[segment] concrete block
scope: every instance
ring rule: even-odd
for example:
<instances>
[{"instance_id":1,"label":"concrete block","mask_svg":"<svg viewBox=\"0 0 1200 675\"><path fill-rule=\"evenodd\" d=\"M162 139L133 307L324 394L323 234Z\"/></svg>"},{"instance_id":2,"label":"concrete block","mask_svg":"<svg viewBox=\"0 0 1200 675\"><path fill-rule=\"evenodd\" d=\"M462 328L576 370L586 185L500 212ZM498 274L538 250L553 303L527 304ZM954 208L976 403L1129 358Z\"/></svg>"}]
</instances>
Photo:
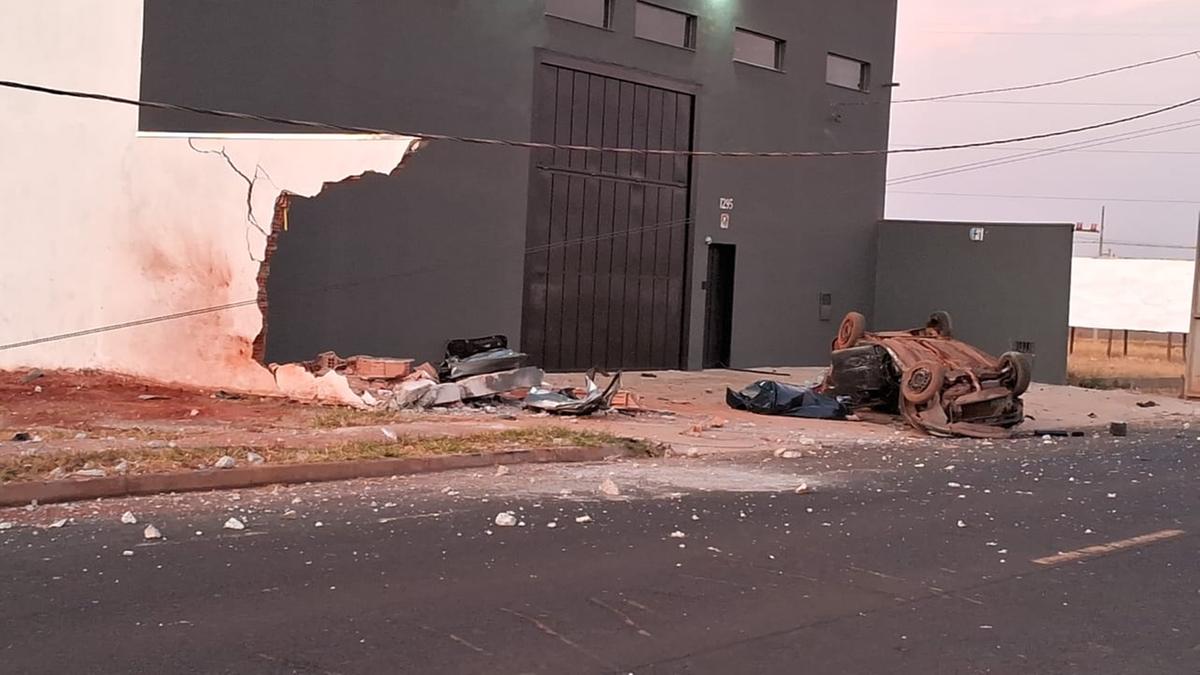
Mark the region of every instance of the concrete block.
<instances>
[{"instance_id":1,"label":"concrete block","mask_svg":"<svg viewBox=\"0 0 1200 675\"><path fill-rule=\"evenodd\" d=\"M428 380L416 380L402 383L393 390L393 397L390 402L390 406L401 409L418 406L425 397L436 385Z\"/></svg>"},{"instance_id":2,"label":"concrete block","mask_svg":"<svg viewBox=\"0 0 1200 675\"><path fill-rule=\"evenodd\" d=\"M421 403L425 407L432 407L455 404L463 401L463 391L457 383L434 384L429 388L423 397Z\"/></svg>"},{"instance_id":3,"label":"concrete block","mask_svg":"<svg viewBox=\"0 0 1200 675\"><path fill-rule=\"evenodd\" d=\"M468 400L501 394L513 390L532 387L540 385L545 374L540 368L532 367L527 367L516 370L476 376L464 379L456 383L461 387L463 400Z\"/></svg>"}]
</instances>

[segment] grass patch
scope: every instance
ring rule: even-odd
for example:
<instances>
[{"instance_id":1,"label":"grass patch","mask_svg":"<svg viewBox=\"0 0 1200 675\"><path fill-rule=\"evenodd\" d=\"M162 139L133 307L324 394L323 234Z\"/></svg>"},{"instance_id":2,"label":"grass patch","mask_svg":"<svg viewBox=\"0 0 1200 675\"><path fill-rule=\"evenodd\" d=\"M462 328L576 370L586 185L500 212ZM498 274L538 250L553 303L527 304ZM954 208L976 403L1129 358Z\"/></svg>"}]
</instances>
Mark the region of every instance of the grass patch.
<instances>
[{"instance_id":1,"label":"grass patch","mask_svg":"<svg viewBox=\"0 0 1200 675\"><path fill-rule=\"evenodd\" d=\"M401 437L394 441L355 441L313 448L257 448L235 447L173 448L88 451L50 451L0 457L0 482L44 480L59 468L67 474L86 468L103 468L110 475L115 475L115 466L123 460L128 463L128 474L143 474L193 470L210 467L223 455L231 455L245 466L247 453L253 451L263 456L269 464L315 463L463 454L552 447L619 447L641 456L656 456L657 450L648 444L603 433L550 427L546 428L510 430L453 437Z\"/></svg>"},{"instance_id":2,"label":"grass patch","mask_svg":"<svg viewBox=\"0 0 1200 675\"><path fill-rule=\"evenodd\" d=\"M314 416L311 423L314 428L323 430L356 427L372 426L401 420L401 415L395 412L378 410L361 410L345 407L323 409Z\"/></svg>"}]
</instances>

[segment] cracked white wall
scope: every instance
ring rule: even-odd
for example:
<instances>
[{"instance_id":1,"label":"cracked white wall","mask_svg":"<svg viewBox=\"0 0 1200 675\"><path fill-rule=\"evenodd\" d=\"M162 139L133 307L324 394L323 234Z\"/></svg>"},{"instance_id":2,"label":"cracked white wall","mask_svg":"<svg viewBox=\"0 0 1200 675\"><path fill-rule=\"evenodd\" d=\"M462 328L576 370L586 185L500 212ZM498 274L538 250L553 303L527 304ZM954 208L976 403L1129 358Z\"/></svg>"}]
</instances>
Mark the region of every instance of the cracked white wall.
<instances>
[{"instance_id":1,"label":"cracked white wall","mask_svg":"<svg viewBox=\"0 0 1200 675\"><path fill-rule=\"evenodd\" d=\"M137 134L137 108L0 88L0 216L4 233L0 285L0 345L256 298L259 267L277 196L284 190L306 196L318 194L324 184L367 172L392 172L409 150L413 139L333 136L181 136ZM0 351L0 368L100 368L171 382L266 392L276 387L271 374L251 358L251 344L263 324L259 308L252 305L221 312L9 350ZM6 79L138 98L142 28L142 0L15 0L0 4L0 58ZM248 222L247 182L229 164L256 179L250 213L262 231Z\"/></svg>"}]
</instances>

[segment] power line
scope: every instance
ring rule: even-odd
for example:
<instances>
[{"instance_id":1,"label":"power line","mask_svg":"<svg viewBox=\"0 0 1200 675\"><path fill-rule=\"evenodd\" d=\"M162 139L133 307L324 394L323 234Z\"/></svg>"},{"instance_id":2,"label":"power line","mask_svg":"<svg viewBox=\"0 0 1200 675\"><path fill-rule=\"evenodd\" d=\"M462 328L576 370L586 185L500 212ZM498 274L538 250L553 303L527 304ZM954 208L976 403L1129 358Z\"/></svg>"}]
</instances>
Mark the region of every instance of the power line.
<instances>
[{"instance_id":1,"label":"power line","mask_svg":"<svg viewBox=\"0 0 1200 675\"><path fill-rule=\"evenodd\" d=\"M1073 196L1012 194L973 193L921 191L889 190L889 194L897 194L975 198L1020 199L1078 201L1170 204L1195 205L1200 204L1200 200L1152 199L1108 197L1095 197Z\"/></svg>"},{"instance_id":2,"label":"power line","mask_svg":"<svg viewBox=\"0 0 1200 675\"><path fill-rule=\"evenodd\" d=\"M1030 84L971 91L910 99L897 100L893 103L912 103L945 100L972 96L1020 91L1042 88L1076 82L1112 74L1200 55L1200 50L1193 50L1188 52L1107 69L1077 76Z\"/></svg>"},{"instance_id":3,"label":"power line","mask_svg":"<svg viewBox=\"0 0 1200 675\"><path fill-rule=\"evenodd\" d=\"M5 351L50 342L58 341L101 333L141 326L229 310L256 304L258 300L245 300L243 301L191 310L170 314L157 316L116 324L98 327L18 342L0 345L0 351Z\"/></svg>"},{"instance_id":4,"label":"power line","mask_svg":"<svg viewBox=\"0 0 1200 675\"><path fill-rule=\"evenodd\" d=\"M889 180L887 185L896 185L954 175L1071 152L1079 150L1180 131L1200 126L1200 118L1179 122L1082 141L1073 142L1044 150L1030 151L1006 157L978 161L936 169L900 177Z\"/></svg>"},{"instance_id":5,"label":"power line","mask_svg":"<svg viewBox=\"0 0 1200 675\"><path fill-rule=\"evenodd\" d=\"M869 156L922 153L1004 145L1076 134L1124 124L1177 110L1200 102L1200 96L1154 110L1122 118L1084 126L1011 138L918 148L828 151L708 151L587 146L448 135L354 126L203 108L177 104L131 99L104 94L61 89L0 79L0 86L39 93L129 105L141 107L284 125L360 134L399 136L420 139L543 150L561 150L639 155L744 158L784 158Z\"/></svg>"},{"instance_id":6,"label":"power line","mask_svg":"<svg viewBox=\"0 0 1200 675\"><path fill-rule=\"evenodd\" d=\"M1133 154L1173 156L1171 155L1190 156L1200 155L1200 151L1168 150L1133 149L1079 149L1071 152L1091 154ZM1010 146L1008 147L986 148L975 149L982 151L1005 152L1022 151L1045 152L1056 150L1058 148L1033 148L1021 146ZM905 144L893 143L893 147L921 147L913 144Z\"/></svg>"},{"instance_id":7,"label":"power line","mask_svg":"<svg viewBox=\"0 0 1200 675\"><path fill-rule=\"evenodd\" d=\"M1177 250L1196 250L1196 246L1192 245L1176 245L1162 244L1142 243L1123 241L1105 241L1105 244L1128 246L1146 248L1166 249Z\"/></svg>"},{"instance_id":8,"label":"power line","mask_svg":"<svg viewBox=\"0 0 1200 675\"><path fill-rule=\"evenodd\" d=\"M975 100L946 99L942 100L926 101L932 103L967 105L1007 105L1040 106L1089 107L1128 107L1151 108L1165 105L1160 103L1105 102L1067 101L1026 101L1004 100ZM875 101L873 102L863 102L870 104L886 104L886 101ZM901 103L905 101L894 101L894 103Z\"/></svg>"}]
</instances>

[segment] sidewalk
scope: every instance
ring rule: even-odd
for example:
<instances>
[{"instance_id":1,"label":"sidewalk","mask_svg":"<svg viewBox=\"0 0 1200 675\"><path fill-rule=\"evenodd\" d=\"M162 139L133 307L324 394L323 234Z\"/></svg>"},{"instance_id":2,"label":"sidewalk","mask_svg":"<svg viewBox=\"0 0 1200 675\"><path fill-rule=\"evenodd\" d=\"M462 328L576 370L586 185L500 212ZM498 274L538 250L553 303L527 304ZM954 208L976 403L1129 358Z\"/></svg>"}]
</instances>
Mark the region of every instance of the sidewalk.
<instances>
[{"instance_id":1,"label":"sidewalk","mask_svg":"<svg viewBox=\"0 0 1200 675\"><path fill-rule=\"evenodd\" d=\"M381 413L302 404L281 400L170 388L115 375L91 372L51 372L25 383L25 373L0 373L0 455L28 452L78 452L194 448L281 449L320 448L349 443L388 442L392 437L437 438L528 430L532 432L554 429L594 432L641 439L681 453L776 450L819 443L852 445L861 439L923 439L898 421L883 417L863 422L837 422L766 417L732 410L725 405L725 387L738 389L758 379L778 379L798 383L814 382L823 374L821 368L772 368L764 374L736 371L625 373L622 389L635 393L648 411L634 416L613 413L590 418L563 418L534 414L515 405L476 408L464 407L419 412ZM1029 429L1100 429L1115 421L1127 421L1132 427L1190 421L1200 413L1198 406L1174 398L1036 384L1026 396ZM556 385L579 385L583 376L558 374L546 378ZM17 432L41 439L34 442L9 442ZM1142 409L1136 403L1153 400L1159 405Z\"/></svg>"}]
</instances>

